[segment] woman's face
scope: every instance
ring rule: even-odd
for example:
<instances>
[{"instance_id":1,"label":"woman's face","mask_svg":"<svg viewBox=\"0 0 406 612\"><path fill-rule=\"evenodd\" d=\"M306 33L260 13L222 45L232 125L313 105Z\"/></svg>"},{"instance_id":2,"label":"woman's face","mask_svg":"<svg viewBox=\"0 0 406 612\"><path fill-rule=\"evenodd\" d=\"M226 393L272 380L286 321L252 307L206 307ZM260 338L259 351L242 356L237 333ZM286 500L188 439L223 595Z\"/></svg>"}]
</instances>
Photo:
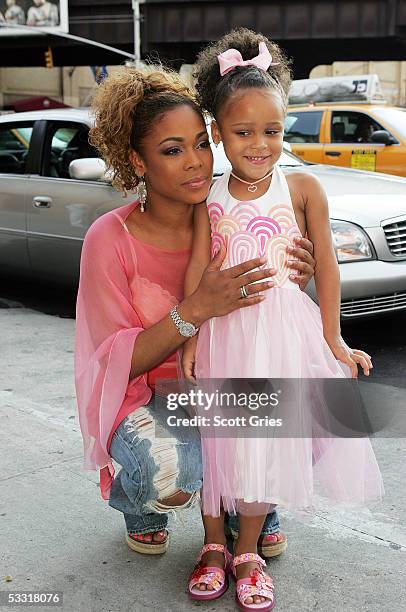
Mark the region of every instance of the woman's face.
<instances>
[{"instance_id":1,"label":"woman's face","mask_svg":"<svg viewBox=\"0 0 406 612\"><path fill-rule=\"evenodd\" d=\"M132 159L136 170L138 174L145 174L149 200L158 199L173 202L193 205L201 202L206 199L212 181L213 165L213 158L204 120L194 109L187 105L180 105L158 117L153 127L141 144L141 153L133 153Z\"/></svg>"}]
</instances>

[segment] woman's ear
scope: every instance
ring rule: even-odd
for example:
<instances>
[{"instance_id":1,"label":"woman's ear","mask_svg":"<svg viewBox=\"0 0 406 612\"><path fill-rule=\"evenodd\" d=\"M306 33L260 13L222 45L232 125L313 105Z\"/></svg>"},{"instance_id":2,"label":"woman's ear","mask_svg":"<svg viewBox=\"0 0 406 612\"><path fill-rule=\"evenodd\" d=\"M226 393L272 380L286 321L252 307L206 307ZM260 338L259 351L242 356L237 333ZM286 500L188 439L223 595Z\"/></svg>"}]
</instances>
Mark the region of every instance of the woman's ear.
<instances>
[{"instance_id":1,"label":"woman's ear","mask_svg":"<svg viewBox=\"0 0 406 612\"><path fill-rule=\"evenodd\" d=\"M214 119L211 124L211 131L212 139L215 145L218 145L221 141L221 135L218 124Z\"/></svg>"},{"instance_id":2,"label":"woman's ear","mask_svg":"<svg viewBox=\"0 0 406 612\"><path fill-rule=\"evenodd\" d=\"M139 153L131 149L130 154L130 159L133 166L138 177L144 176L144 175L146 171L145 165Z\"/></svg>"}]
</instances>

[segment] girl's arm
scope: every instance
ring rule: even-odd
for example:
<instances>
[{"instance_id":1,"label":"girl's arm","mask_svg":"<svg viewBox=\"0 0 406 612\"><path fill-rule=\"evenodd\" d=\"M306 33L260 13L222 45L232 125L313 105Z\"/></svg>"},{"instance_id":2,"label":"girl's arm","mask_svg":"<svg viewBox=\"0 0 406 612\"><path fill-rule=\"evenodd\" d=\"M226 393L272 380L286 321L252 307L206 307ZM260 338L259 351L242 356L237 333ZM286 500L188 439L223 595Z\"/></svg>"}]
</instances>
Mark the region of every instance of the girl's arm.
<instances>
[{"instance_id":1,"label":"girl's arm","mask_svg":"<svg viewBox=\"0 0 406 612\"><path fill-rule=\"evenodd\" d=\"M202 203L195 206L194 213L194 228L192 252L185 276L184 289L185 298L194 293L200 282L202 275L210 260L211 239L209 218L206 203ZM183 347L182 358L182 368L185 378L193 382L195 381L194 369L197 340L197 335L186 342Z\"/></svg>"},{"instance_id":2,"label":"girl's arm","mask_svg":"<svg viewBox=\"0 0 406 612\"><path fill-rule=\"evenodd\" d=\"M210 261L210 248L211 244L210 225L206 203L196 204L194 211L194 227L192 253L185 276L184 291L185 297L192 294L199 285L203 273Z\"/></svg>"},{"instance_id":3,"label":"girl's arm","mask_svg":"<svg viewBox=\"0 0 406 612\"><path fill-rule=\"evenodd\" d=\"M339 268L333 246L330 223L327 197L322 187L315 176L304 174L301 178L304 206L308 235L314 246L314 257L316 262L315 273L315 281L322 320L324 337L335 357L349 366L353 377L357 377L359 363L367 376L372 365L370 356L362 351L350 349L341 337L340 318L340 309L341 297Z\"/></svg>"}]
</instances>

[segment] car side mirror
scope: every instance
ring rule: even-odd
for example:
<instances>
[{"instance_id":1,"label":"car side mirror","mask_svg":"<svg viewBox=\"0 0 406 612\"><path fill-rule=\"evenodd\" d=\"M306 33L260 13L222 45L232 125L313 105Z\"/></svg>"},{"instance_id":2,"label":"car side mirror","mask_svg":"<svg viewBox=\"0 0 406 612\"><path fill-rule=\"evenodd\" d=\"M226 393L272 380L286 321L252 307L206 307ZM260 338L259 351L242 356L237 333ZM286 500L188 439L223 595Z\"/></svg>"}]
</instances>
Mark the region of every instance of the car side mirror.
<instances>
[{"instance_id":1,"label":"car side mirror","mask_svg":"<svg viewBox=\"0 0 406 612\"><path fill-rule=\"evenodd\" d=\"M106 163L100 158L80 158L72 161L69 166L69 174L72 179L92 181L100 181L109 182L109 177L106 171Z\"/></svg>"},{"instance_id":2,"label":"car side mirror","mask_svg":"<svg viewBox=\"0 0 406 612\"><path fill-rule=\"evenodd\" d=\"M377 130L372 133L370 138L372 143L379 144L390 145L395 144L396 140L390 135L388 131L384 130Z\"/></svg>"}]
</instances>

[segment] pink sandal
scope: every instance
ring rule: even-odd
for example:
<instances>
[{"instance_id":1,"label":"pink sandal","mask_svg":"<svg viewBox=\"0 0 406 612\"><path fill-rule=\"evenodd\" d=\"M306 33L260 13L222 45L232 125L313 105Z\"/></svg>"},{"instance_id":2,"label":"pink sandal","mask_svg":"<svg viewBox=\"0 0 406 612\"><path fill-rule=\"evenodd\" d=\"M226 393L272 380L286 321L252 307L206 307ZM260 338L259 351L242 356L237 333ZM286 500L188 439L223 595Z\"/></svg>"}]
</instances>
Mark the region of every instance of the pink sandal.
<instances>
[{"instance_id":1,"label":"pink sandal","mask_svg":"<svg viewBox=\"0 0 406 612\"><path fill-rule=\"evenodd\" d=\"M227 591L229 583L227 574L230 568L232 556L224 545L216 544L207 544L202 547L199 555L197 563L189 579L189 594L191 599L200 601L205 600L211 600L218 599ZM209 551L216 551L224 554L225 560L224 569L214 566L203 566L201 563L202 556ZM199 584L205 584L212 587L213 590L200 591L193 588Z\"/></svg>"},{"instance_id":2,"label":"pink sandal","mask_svg":"<svg viewBox=\"0 0 406 612\"><path fill-rule=\"evenodd\" d=\"M236 582L236 601L239 609L245 612L250 612L258 610L262 612L267 612L273 609L275 603L273 583L271 577L264 572L263 567L267 565L264 560L257 554L253 553L245 553L234 557L232 562L233 572ZM236 574L236 567L241 563L254 562L260 566L252 570L249 577L245 578L237 579ZM246 604L245 602L248 597L253 597L257 596L266 597L268 601L258 603Z\"/></svg>"}]
</instances>

